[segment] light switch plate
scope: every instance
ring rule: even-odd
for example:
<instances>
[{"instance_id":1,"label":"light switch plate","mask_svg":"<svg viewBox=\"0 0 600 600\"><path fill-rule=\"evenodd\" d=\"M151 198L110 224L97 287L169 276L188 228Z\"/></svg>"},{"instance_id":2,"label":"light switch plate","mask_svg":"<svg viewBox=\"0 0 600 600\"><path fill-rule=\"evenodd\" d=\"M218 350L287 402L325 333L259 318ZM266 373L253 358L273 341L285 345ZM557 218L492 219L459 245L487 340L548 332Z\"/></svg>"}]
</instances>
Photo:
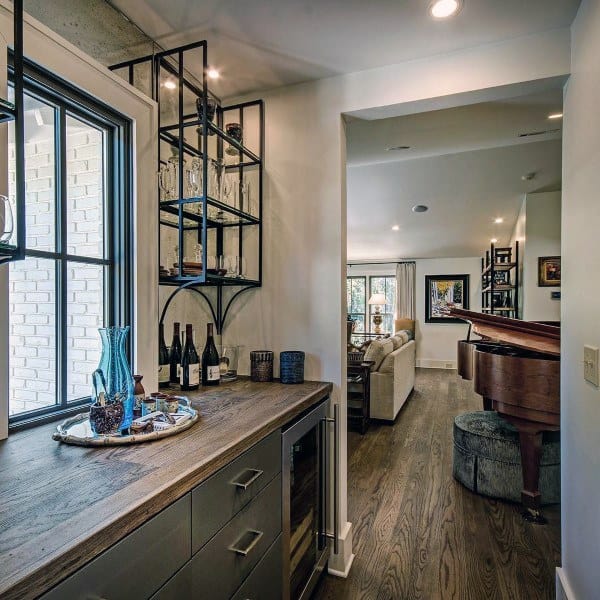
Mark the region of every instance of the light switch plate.
<instances>
[{"instance_id":1,"label":"light switch plate","mask_svg":"<svg viewBox=\"0 0 600 600\"><path fill-rule=\"evenodd\" d=\"M598 387L600 382L599 365L599 348L586 345L584 348L584 379Z\"/></svg>"}]
</instances>

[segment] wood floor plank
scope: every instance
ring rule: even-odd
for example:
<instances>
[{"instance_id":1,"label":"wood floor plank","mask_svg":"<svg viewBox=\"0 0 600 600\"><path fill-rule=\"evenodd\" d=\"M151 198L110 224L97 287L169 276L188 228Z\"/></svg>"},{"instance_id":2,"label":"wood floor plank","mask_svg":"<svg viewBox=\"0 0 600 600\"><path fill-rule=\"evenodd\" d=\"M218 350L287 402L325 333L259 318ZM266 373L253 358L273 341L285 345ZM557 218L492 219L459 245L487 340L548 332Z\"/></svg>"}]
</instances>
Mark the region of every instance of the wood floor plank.
<instances>
[{"instance_id":1,"label":"wood floor plank","mask_svg":"<svg viewBox=\"0 0 600 600\"><path fill-rule=\"evenodd\" d=\"M473 393L471 382L464 382L452 371L418 369L415 390L393 425L373 423L365 436L349 432L349 520L353 522L355 560L348 579L327 576L315 593L315 599L334 600L482 600L546 600L554 597L554 569L560 562L560 506L554 506L544 509L549 522L546 526L531 525L521 519L519 506L473 494L452 478L452 424L455 416L464 412L481 409L481 398Z\"/></svg>"}]
</instances>

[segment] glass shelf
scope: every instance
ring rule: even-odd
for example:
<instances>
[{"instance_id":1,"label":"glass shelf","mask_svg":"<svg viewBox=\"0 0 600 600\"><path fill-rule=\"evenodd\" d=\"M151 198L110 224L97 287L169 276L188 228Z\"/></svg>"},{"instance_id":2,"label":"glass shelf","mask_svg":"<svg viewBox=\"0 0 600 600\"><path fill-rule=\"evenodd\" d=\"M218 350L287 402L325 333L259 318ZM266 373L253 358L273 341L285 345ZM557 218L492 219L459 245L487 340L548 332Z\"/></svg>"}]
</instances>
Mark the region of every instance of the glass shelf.
<instances>
[{"instance_id":1,"label":"glass shelf","mask_svg":"<svg viewBox=\"0 0 600 600\"><path fill-rule=\"evenodd\" d=\"M262 284L257 280L245 278L221 276L212 274L207 274L205 279L204 276L160 276L159 281L160 285L174 286L191 285L213 285L217 284L227 286L239 286L258 287Z\"/></svg>"},{"instance_id":2,"label":"glass shelf","mask_svg":"<svg viewBox=\"0 0 600 600\"><path fill-rule=\"evenodd\" d=\"M249 164L261 164L261 158L244 146L234 138L229 135L212 122L208 122L208 129L214 133L249 159ZM179 136L173 133L179 131L180 125L176 124L174 125L164 126L159 128L159 133L162 139L174 145L179 145ZM196 119L191 121L187 121L181 124L182 128L197 127L202 126L202 120ZM184 141L183 145L183 149L202 157L202 152L198 149Z\"/></svg>"},{"instance_id":3,"label":"glass shelf","mask_svg":"<svg viewBox=\"0 0 600 600\"><path fill-rule=\"evenodd\" d=\"M227 227L253 225L259 225L261 221L257 217L210 197L206 197L206 204L223 212L226 216L222 219L207 218L207 227ZM179 216L179 206L193 205L189 207L197 206L202 209L204 204L204 197L192 197L188 198L164 201L160 202L160 211ZM192 226L193 223L201 224L204 217L201 209L196 213L189 209L183 209L183 217L192 223L183 226Z\"/></svg>"}]
</instances>

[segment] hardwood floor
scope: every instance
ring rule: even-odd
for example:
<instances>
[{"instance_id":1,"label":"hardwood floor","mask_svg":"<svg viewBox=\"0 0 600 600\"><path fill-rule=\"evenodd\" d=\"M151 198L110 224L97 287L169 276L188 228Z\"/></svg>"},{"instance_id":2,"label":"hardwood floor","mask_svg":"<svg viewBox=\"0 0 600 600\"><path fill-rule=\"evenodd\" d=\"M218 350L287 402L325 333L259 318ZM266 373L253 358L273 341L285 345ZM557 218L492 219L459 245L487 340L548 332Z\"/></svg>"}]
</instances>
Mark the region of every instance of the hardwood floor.
<instances>
[{"instance_id":1,"label":"hardwood floor","mask_svg":"<svg viewBox=\"0 0 600 600\"><path fill-rule=\"evenodd\" d=\"M361 599L402 600L406 599L515 600L554 599L555 567L560 564L560 505L545 507L544 513L549 522L546 526L528 524L521 518L519 505L493 500L473 494L452 478L452 424L455 414L481 409L481 398L472 391L472 383L462 381L454 371L418 369L415 390L403 408L393 426L373 423L365 436L349 432L349 520L353 523L355 560L347 580L326 576L313 597L320 599Z\"/></svg>"}]
</instances>

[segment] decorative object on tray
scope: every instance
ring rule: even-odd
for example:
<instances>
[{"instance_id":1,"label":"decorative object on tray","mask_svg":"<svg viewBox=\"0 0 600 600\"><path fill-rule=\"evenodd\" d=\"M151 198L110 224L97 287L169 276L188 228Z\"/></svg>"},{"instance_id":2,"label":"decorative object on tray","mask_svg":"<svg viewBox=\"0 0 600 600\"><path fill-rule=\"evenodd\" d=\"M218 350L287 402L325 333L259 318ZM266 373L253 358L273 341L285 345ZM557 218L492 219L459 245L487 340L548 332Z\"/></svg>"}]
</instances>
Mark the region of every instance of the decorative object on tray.
<instances>
[{"instance_id":1,"label":"decorative object on tray","mask_svg":"<svg viewBox=\"0 0 600 600\"><path fill-rule=\"evenodd\" d=\"M538 287L561 287L561 256L549 256L547 257L538 257Z\"/></svg>"},{"instance_id":2,"label":"decorative object on tray","mask_svg":"<svg viewBox=\"0 0 600 600\"><path fill-rule=\"evenodd\" d=\"M100 408L119 403L123 408L123 415L122 422L117 427L128 430L133 418L134 394L134 382L125 352L125 343L130 327L113 327L99 328L102 344L102 352L98 369L93 374L92 406ZM97 410L98 415L111 412L112 416L110 420L114 426L114 419L118 411L114 409L110 411Z\"/></svg>"},{"instance_id":3,"label":"decorative object on tray","mask_svg":"<svg viewBox=\"0 0 600 600\"><path fill-rule=\"evenodd\" d=\"M250 352L251 366L251 380L255 382L269 382L273 380L273 366L274 354L272 351L264 350Z\"/></svg>"},{"instance_id":4,"label":"decorative object on tray","mask_svg":"<svg viewBox=\"0 0 600 600\"><path fill-rule=\"evenodd\" d=\"M298 384L304 382L304 369L305 353L302 351L283 351L280 355L280 379L283 384Z\"/></svg>"},{"instance_id":5,"label":"decorative object on tray","mask_svg":"<svg viewBox=\"0 0 600 600\"><path fill-rule=\"evenodd\" d=\"M141 375L133 375L134 381L134 401L133 414L134 418L142 416L142 403L145 398L145 391L143 386L141 382L144 376Z\"/></svg>"},{"instance_id":6,"label":"decorative object on tray","mask_svg":"<svg viewBox=\"0 0 600 600\"><path fill-rule=\"evenodd\" d=\"M468 309L469 305L469 274L463 274L459 275L425 275L425 319L426 323L448 323L461 322L460 320L448 315L447 312L450 308L461 308Z\"/></svg>"},{"instance_id":7,"label":"decorative object on tray","mask_svg":"<svg viewBox=\"0 0 600 600\"><path fill-rule=\"evenodd\" d=\"M147 442L177 434L191 427L199 418L198 412L190 406L187 397L177 396L178 407L175 413L155 411L132 421L130 434L117 433L113 434L97 434L93 431L88 414L81 414L70 418L59 424L52 436L53 440L69 444L83 446L107 446L126 445Z\"/></svg>"}]
</instances>

